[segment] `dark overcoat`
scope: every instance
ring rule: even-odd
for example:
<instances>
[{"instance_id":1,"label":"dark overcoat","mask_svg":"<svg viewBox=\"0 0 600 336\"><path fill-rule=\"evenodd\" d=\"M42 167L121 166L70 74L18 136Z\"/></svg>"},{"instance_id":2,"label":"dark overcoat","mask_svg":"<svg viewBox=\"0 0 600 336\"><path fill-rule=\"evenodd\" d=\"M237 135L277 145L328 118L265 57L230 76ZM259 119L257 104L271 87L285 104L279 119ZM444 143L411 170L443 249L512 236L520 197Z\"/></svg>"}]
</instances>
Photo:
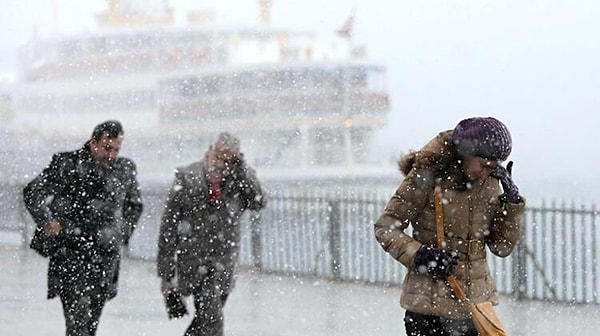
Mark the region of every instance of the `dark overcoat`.
<instances>
[{"instance_id":1,"label":"dark overcoat","mask_svg":"<svg viewBox=\"0 0 600 336\"><path fill-rule=\"evenodd\" d=\"M48 284L48 298L54 297L65 290L83 293L93 289L97 295L105 295L109 299L116 296L121 246L127 245L142 212L143 206L136 174L136 165L127 158L117 158L110 167L103 167L93 160L88 141L80 150L58 153L53 156L49 165L23 189L24 202L39 230L53 218L61 224L61 232L56 238L57 243L49 253Z\"/></svg>"},{"instance_id":2,"label":"dark overcoat","mask_svg":"<svg viewBox=\"0 0 600 336\"><path fill-rule=\"evenodd\" d=\"M161 222L158 244L158 275L165 280L171 280L176 277L178 290L185 295L192 294L194 286L199 284L210 266L216 271L220 289L224 296L231 291L234 273L240 246L240 218L246 209L261 210L266 203L260 184L253 169L242 163L222 182L222 196L215 205L210 202L210 185L203 171L203 162L199 161L177 169L174 182L169 192Z\"/></svg>"}]
</instances>

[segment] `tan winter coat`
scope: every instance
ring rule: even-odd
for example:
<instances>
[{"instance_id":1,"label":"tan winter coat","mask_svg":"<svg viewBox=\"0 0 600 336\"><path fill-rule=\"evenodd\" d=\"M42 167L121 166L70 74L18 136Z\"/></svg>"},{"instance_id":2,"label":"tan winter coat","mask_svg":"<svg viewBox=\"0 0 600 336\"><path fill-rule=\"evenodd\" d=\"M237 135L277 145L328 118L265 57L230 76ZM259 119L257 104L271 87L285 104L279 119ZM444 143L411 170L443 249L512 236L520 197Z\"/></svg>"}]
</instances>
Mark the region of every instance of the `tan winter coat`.
<instances>
[{"instance_id":1,"label":"tan winter coat","mask_svg":"<svg viewBox=\"0 0 600 336\"><path fill-rule=\"evenodd\" d=\"M459 252L459 261L455 275L471 300L475 302L490 301L497 305L497 291L486 260L486 245L493 254L504 258L514 250L520 235L520 221L525 205L524 201L518 204L503 203L498 200L501 190L498 179L491 177L484 181L471 184L466 181L451 141L452 131L444 131L433 139L419 151L410 153L401 159L400 168L406 176L375 225L375 235L384 250L406 267L408 271L402 286L401 305L404 309L417 313L447 317L464 317L468 315L467 310L457 302L443 279L435 279L427 273L419 273L412 263L416 253L422 244L436 247L436 227L434 201L434 187L436 178L441 178L444 219L444 229L448 248ZM405 232L412 225L412 235Z\"/></svg>"}]
</instances>

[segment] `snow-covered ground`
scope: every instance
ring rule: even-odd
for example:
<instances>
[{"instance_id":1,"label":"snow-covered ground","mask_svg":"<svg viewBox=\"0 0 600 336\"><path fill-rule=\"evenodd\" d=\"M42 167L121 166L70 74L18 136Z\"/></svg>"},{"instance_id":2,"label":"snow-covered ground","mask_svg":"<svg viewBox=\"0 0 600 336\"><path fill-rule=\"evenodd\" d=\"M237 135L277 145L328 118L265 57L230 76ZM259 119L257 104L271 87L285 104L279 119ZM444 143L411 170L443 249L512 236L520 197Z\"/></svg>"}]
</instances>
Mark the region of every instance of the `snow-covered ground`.
<instances>
[{"instance_id":1,"label":"snow-covered ground","mask_svg":"<svg viewBox=\"0 0 600 336\"><path fill-rule=\"evenodd\" d=\"M405 335L402 319L404 313L398 304L399 289L386 287L344 283L332 283L327 280L311 278L295 278L276 275L255 274L244 270L239 276L236 287L226 307L226 336L324 336ZM0 247L0 335L20 336L25 335L64 335L63 317L59 300L45 299L47 261L27 249L6 245ZM181 320L169 321L164 310L153 262L124 259L119 294L117 298L106 305L97 335L137 335L144 336L182 335L190 320L189 316ZM513 336L560 335L598 335L600 328L600 306L576 305L561 305L537 302L517 302L504 297L497 311Z\"/></svg>"}]
</instances>

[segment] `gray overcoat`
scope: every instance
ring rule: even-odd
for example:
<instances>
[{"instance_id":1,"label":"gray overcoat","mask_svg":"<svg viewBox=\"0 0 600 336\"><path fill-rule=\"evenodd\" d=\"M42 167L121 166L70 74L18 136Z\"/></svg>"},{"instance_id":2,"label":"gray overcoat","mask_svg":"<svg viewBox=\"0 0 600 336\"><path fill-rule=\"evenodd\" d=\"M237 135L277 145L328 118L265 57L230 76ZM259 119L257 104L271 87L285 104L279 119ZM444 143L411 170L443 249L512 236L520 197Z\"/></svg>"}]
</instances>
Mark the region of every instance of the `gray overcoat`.
<instances>
[{"instance_id":1,"label":"gray overcoat","mask_svg":"<svg viewBox=\"0 0 600 336\"><path fill-rule=\"evenodd\" d=\"M161 219L159 238L158 242L157 269L159 277L170 281L175 278L178 290L184 295L192 294L194 285L199 284L203 276L212 269L217 271L222 294L227 295L231 290L235 268L240 247L240 218L246 209L259 210L265 206L266 202L254 170L242 162L234 169L233 173L226 177L221 187L222 196L216 204L210 203L210 186L202 170L203 162L199 161L176 170L175 179L169 191L164 212Z\"/></svg>"}]
</instances>

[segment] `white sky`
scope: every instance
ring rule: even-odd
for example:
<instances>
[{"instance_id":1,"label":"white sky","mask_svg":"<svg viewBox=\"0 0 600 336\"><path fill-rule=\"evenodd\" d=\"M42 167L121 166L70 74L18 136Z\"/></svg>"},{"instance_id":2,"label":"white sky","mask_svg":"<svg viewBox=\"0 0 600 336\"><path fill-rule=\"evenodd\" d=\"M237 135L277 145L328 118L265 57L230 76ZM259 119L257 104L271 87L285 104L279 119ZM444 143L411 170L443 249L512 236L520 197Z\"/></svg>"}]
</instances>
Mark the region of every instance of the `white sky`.
<instances>
[{"instance_id":1,"label":"white sky","mask_svg":"<svg viewBox=\"0 0 600 336\"><path fill-rule=\"evenodd\" d=\"M592 0L411 0L301 0L273 0L272 21L274 26L317 30L323 36L339 28L354 8L356 13L355 30L355 43L367 46L370 56L388 67L388 87L391 94L392 110L389 129L381 134L389 150L400 152L419 147L440 130L452 128L462 118L473 116L494 116L505 122L512 131L514 145L515 177L523 179L570 179L580 188L600 187L600 179L596 172L600 159L593 140L600 127L597 112L600 98L600 1ZM94 24L90 16L106 5L104 0L59 0L56 12L52 10L52 0L1 0L3 9L0 15L3 28L0 32L0 74L13 71L15 46L27 38L36 26L40 34L74 32L93 29ZM229 22L251 22L256 20L258 12L256 0L184 1L170 1L173 7L216 8L218 20Z\"/></svg>"}]
</instances>

